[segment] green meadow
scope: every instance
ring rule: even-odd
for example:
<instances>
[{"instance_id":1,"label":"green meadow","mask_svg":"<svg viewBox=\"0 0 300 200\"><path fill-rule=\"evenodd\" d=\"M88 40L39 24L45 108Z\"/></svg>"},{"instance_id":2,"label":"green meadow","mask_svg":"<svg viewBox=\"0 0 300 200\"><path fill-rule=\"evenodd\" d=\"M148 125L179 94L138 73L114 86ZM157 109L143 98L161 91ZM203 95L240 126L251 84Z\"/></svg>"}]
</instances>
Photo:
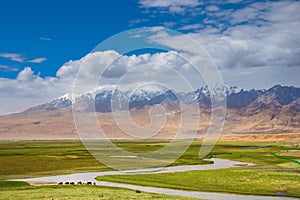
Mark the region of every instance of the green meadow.
<instances>
[{"instance_id":1,"label":"green meadow","mask_svg":"<svg viewBox=\"0 0 300 200\"><path fill-rule=\"evenodd\" d=\"M60 174L65 174L86 171L104 171L112 169L101 163L91 155L80 141L5 141L0 142L0 180L11 178L18 178ZM229 159L246 162L251 162L258 165L250 168L269 169L279 169L285 171L293 171L300 172L300 165L289 160L299 160L300 156L300 147L296 147L291 143L273 143L251 142L222 142L217 144L207 157L208 158L212 157ZM169 141L115 141L116 145L125 150L137 153L156 150L167 145ZM212 161L200 160L198 155L201 145L201 141L195 141L183 155L171 165L209 164ZM282 157L275 156L271 153L275 153L289 159L282 159Z\"/></svg>"},{"instance_id":2,"label":"green meadow","mask_svg":"<svg viewBox=\"0 0 300 200\"><path fill-rule=\"evenodd\" d=\"M228 169L223 170L216 170L198 171L180 172L176 173L154 174L132 175L109 175L98 177L97 180L124 183L139 185L168 188L198 191L219 192L247 194L264 195L275 195L278 193L284 192L288 196L300 197L300 174L294 174L286 172L263 170L250 170Z\"/></svg>"},{"instance_id":3,"label":"green meadow","mask_svg":"<svg viewBox=\"0 0 300 200\"><path fill-rule=\"evenodd\" d=\"M228 192L236 193L266 195L283 195L300 197L300 166L298 163L300 160L300 148L292 143L243 142L219 142L209 154L206 158L221 158L254 163L257 165L250 167L246 166L236 167L231 169L208 171L194 171L178 173L162 174L107 176L99 177L100 180L179 189L201 191ZM48 186L34 187L22 182L8 182L3 180L16 178L35 177L49 175L67 174L77 172L114 170L101 163L91 155L80 141L2 141L0 144L0 181L1 190L0 195L0 199L54 199L61 195L61 199L107 199L117 199L118 195L128 199L149 199L153 198L158 199L174 199L174 197L169 197L162 195L139 193L135 193L135 191L106 188L95 186L90 187L84 186ZM145 140L143 141L113 141L116 145L125 150L137 153L154 151L163 147L170 142L166 140ZM171 165L208 164L213 161L200 160L198 156L201 145L201 141L194 141L185 153ZM86 198L79 197L82 194L86 194ZM14 194L18 196L11 196Z\"/></svg>"}]
</instances>

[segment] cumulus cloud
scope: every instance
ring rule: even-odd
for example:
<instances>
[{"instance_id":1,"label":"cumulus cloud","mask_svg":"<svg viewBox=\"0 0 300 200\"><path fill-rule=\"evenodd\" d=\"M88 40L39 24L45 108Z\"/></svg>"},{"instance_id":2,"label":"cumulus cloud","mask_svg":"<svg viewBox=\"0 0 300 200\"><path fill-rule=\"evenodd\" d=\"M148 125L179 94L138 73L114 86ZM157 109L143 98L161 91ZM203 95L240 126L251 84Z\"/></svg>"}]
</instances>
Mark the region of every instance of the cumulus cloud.
<instances>
[{"instance_id":1,"label":"cumulus cloud","mask_svg":"<svg viewBox=\"0 0 300 200\"><path fill-rule=\"evenodd\" d=\"M51 77L41 78L38 73L36 75L30 67L25 67L18 75L16 79L0 78L0 114L4 114L21 111L31 106L36 105L47 102L51 98L56 98L58 94L59 94L64 90L56 85L56 81L57 83L57 78Z\"/></svg>"},{"instance_id":2,"label":"cumulus cloud","mask_svg":"<svg viewBox=\"0 0 300 200\"><path fill-rule=\"evenodd\" d=\"M0 78L0 97L1 101L0 108L2 114L20 109L24 109L30 106L48 102L66 93L72 93L74 84L76 80L78 86L77 91L84 93L92 91L103 85L108 86L115 86L123 77L122 86L128 88L151 81L158 82L167 85L171 85L178 88L184 86L178 82L182 74L189 77L192 81L199 81L199 75L193 72L192 68L188 62L181 57L183 56L176 52L167 52L152 54L132 55L130 56L122 55L115 51L108 51L91 53L79 60L71 61L64 64L57 72L55 77L40 77L39 73L34 72L30 66L26 67L18 74L16 79Z\"/></svg>"},{"instance_id":3,"label":"cumulus cloud","mask_svg":"<svg viewBox=\"0 0 300 200\"><path fill-rule=\"evenodd\" d=\"M88 55L82 60L81 67L77 76L76 93L83 93L88 91L92 91L100 85L117 85L121 78L122 80L122 88L128 90L131 84L138 85L147 82L157 82L168 85L172 84L173 88L184 90L185 89L178 81L178 76L187 76L188 80L193 79L190 81L196 83L196 80L200 81L201 77L194 72L192 66L184 59L184 55L174 51L151 54L131 55L132 56L121 55L114 51L106 51L104 52L96 52ZM58 70L68 71L67 66Z\"/></svg>"},{"instance_id":4,"label":"cumulus cloud","mask_svg":"<svg viewBox=\"0 0 300 200\"><path fill-rule=\"evenodd\" d=\"M18 81L25 82L30 82L34 80L37 76L33 74L35 73L33 71L30 67L26 67L18 74L17 79Z\"/></svg>"}]
</instances>

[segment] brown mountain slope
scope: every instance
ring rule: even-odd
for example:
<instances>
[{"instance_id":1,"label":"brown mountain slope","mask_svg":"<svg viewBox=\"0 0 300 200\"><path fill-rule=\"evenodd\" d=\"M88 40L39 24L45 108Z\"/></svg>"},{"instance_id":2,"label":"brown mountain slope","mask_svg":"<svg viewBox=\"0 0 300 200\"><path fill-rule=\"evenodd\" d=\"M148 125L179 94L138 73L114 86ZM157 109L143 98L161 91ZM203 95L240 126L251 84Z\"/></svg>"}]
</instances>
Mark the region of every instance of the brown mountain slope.
<instances>
[{"instance_id":1,"label":"brown mountain slope","mask_svg":"<svg viewBox=\"0 0 300 200\"><path fill-rule=\"evenodd\" d=\"M35 140L46 139L77 139L78 135L74 123L72 113L70 109L57 110L38 112L14 114L0 117L0 139L3 140L25 140L37 139ZM224 135L243 134L263 134L286 133L300 133L300 98L290 104L283 106L280 110L274 109L272 105L259 111L253 109L251 104L246 110L235 110L233 109L227 110L227 116L222 134ZM100 124L108 138L129 138L129 136L121 131L116 124L113 119L112 113L97 113ZM180 111L169 111L166 123L164 127L154 138L173 138L180 125ZM144 109L135 109L131 111L132 117L137 124L143 126L149 123L148 111L149 107ZM198 137L201 138L205 134L210 122L210 115L206 112L201 112L201 120L198 129ZM181 137L190 137L189 132L192 131L187 129ZM191 125L198 122L192 118L189 122Z\"/></svg>"}]
</instances>

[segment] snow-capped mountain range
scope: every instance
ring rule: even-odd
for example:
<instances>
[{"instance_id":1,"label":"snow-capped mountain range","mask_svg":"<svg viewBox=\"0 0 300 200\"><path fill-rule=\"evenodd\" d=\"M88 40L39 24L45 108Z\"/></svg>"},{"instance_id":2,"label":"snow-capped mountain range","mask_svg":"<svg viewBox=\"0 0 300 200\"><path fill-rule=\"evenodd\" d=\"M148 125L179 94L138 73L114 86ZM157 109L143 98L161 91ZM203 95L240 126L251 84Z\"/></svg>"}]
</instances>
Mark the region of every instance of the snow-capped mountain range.
<instances>
[{"instance_id":1,"label":"snow-capped mountain range","mask_svg":"<svg viewBox=\"0 0 300 200\"><path fill-rule=\"evenodd\" d=\"M201 106L205 107L209 107L211 102L210 96L212 92L207 87L203 87L191 92L174 92L174 91L158 85L159 86L146 86L134 91L125 91L115 90L111 88L107 89L101 89L94 93L90 93L79 95L66 94L50 102L28 109L27 112L30 111L53 110L71 108L73 103L84 102L94 102L96 112L111 112L112 108L111 107L112 104L117 105L118 109L127 109L129 104L129 109L138 108L142 108L146 106L152 106L158 104L162 104L167 101L175 107L180 102L187 104L197 103ZM226 95L227 105L228 109L238 109L259 106L255 109L261 109L272 103L277 105L277 107L287 105L300 98L300 88L276 85L267 90L257 90L253 89L248 91L237 87L222 87L222 92Z\"/></svg>"}]
</instances>

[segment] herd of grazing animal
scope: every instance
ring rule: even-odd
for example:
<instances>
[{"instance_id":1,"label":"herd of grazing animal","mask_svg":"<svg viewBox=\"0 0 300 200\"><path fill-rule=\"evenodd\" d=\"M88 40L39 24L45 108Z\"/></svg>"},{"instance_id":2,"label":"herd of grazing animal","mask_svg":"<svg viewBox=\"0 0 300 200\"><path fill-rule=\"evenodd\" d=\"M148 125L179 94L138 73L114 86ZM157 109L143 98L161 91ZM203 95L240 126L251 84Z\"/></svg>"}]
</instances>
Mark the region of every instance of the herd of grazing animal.
<instances>
[{"instance_id":1,"label":"herd of grazing animal","mask_svg":"<svg viewBox=\"0 0 300 200\"><path fill-rule=\"evenodd\" d=\"M75 183L77 182L59 182L58 185L96 185L96 183L94 182L86 182L86 183L79 181L80 182Z\"/></svg>"}]
</instances>

